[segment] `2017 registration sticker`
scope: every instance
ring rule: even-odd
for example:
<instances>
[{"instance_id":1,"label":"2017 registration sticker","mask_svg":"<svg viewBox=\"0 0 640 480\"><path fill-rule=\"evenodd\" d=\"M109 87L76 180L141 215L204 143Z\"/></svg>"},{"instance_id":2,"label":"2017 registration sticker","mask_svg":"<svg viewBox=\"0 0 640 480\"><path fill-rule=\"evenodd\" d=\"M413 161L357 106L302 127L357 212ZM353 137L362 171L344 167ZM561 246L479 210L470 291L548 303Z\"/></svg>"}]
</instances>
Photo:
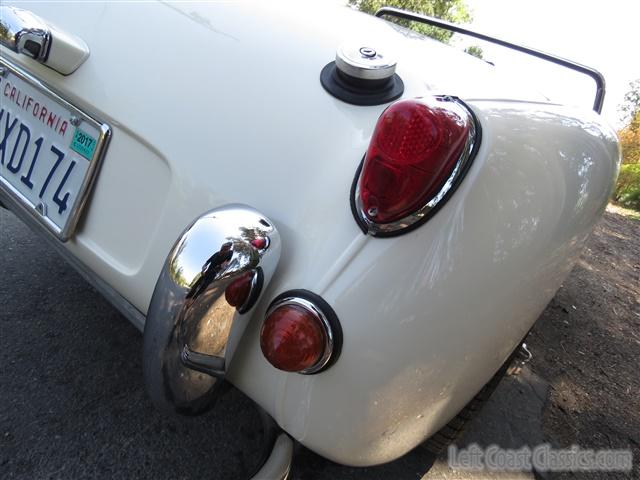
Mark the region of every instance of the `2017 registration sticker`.
<instances>
[{"instance_id":1,"label":"2017 registration sticker","mask_svg":"<svg viewBox=\"0 0 640 480\"><path fill-rule=\"evenodd\" d=\"M91 160L93 157L97 143L96 139L84 131L79 128L77 128L74 133L74 135L71 144L71 148L76 152L80 154L86 158L86 159Z\"/></svg>"}]
</instances>

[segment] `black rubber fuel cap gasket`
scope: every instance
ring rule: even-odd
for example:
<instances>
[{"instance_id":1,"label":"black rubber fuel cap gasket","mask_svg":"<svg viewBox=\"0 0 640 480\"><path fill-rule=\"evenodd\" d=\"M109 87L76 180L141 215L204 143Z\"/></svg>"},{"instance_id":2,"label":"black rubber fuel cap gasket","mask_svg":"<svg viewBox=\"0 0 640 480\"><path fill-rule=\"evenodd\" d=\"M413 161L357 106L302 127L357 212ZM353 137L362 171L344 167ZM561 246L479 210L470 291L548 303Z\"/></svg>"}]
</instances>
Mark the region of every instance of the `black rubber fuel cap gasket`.
<instances>
[{"instance_id":1,"label":"black rubber fuel cap gasket","mask_svg":"<svg viewBox=\"0 0 640 480\"><path fill-rule=\"evenodd\" d=\"M335 62L330 62L321 70L320 80L323 87L326 91L336 98L350 104L362 106L371 106L385 104L397 99L404 93L404 84L401 78L396 74L383 81L371 81L355 79L353 77L349 80L346 75L339 72L336 66Z\"/></svg>"}]
</instances>

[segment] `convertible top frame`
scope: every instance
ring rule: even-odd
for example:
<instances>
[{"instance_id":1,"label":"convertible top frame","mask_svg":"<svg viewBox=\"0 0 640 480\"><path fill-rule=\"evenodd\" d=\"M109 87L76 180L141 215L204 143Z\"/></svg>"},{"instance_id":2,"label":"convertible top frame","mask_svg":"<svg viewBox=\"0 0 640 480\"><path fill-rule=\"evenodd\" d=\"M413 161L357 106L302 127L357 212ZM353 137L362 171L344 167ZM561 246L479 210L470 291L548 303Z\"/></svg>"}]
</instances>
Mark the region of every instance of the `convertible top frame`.
<instances>
[{"instance_id":1,"label":"convertible top frame","mask_svg":"<svg viewBox=\"0 0 640 480\"><path fill-rule=\"evenodd\" d=\"M602 74L594 69L570 60L530 48L493 37L443 20L391 7L383 7L375 13L375 17L381 17L388 16L421 23L426 24L473 37L533 56L581 73L590 77L596 82L596 91L593 106L593 110L598 113L601 113L603 105L605 93L605 80Z\"/></svg>"}]
</instances>

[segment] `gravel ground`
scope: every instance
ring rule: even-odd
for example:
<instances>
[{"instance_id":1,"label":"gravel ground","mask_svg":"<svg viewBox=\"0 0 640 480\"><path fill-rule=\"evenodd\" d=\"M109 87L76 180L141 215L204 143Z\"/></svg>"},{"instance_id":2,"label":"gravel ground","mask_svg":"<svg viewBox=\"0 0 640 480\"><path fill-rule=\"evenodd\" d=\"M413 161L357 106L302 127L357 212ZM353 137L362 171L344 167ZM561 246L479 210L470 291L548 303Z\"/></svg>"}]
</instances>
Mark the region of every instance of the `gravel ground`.
<instances>
[{"instance_id":1,"label":"gravel ground","mask_svg":"<svg viewBox=\"0 0 640 480\"><path fill-rule=\"evenodd\" d=\"M635 459L632 477L640 479L640 219L637 213L616 207L610 206L589 241L579 261L536 325L528 341L537 359L532 363L533 370L551 384L550 394L543 418L544 437L553 444L565 448L574 444L593 449L631 449ZM580 478L604 478L604 474L583 474ZM552 478L575 478L571 473L565 473Z\"/></svg>"},{"instance_id":2,"label":"gravel ground","mask_svg":"<svg viewBox=\"0 0 640 480\"><path fill-rule=\"evenodd\" d=\"M166 418L155 412L143 391L141 368L141 335L38 238L10 214L0 209L0 414L0 469L3 478L147 478L151 479L198 478L224 479L246 477L259 460L263 441L258 414L246 397L234 390L221 398L213 412L198 418ZM562 448L575 443L587 448L631 448L640 460L640 379L637 372L640 361L640 223L613 210L606 214L573 272L544 313L528 339L535 356L530 369L518 377L507 377L458 444L499 445L510 449L547 442ZM435 459L419 448L392 464L366 469L347 468L331 463L303 448L298 448L292 475L294 479L534 478L532 474L463 473L449 469L444 458ZM535 475L539 477L570 478L574 475ZM632 475L640 479L637 460Z\"/></svg>"}]
</instances>

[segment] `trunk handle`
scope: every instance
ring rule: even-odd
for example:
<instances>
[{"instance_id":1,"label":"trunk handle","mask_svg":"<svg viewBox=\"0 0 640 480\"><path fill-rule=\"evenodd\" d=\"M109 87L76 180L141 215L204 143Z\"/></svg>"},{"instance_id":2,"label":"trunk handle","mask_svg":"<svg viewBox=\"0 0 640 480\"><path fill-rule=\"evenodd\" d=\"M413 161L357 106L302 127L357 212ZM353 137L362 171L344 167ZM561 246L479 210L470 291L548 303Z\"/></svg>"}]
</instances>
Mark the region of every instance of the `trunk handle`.
<instances>
[{"instance_id":1,"label":"trunk handle","mask_svg":"<svg viewBox=\"0 0 640 480\"><path fill-rule=\"evenodd\" d=\"M27 56L42 64L47 66L64 75L68 75L74 72L88 57L90 52L86 43L78 37L67 33L48 23L30 11L10 6L0 6L0 44L13 52Z\"/></svg>"}]
</instances>

